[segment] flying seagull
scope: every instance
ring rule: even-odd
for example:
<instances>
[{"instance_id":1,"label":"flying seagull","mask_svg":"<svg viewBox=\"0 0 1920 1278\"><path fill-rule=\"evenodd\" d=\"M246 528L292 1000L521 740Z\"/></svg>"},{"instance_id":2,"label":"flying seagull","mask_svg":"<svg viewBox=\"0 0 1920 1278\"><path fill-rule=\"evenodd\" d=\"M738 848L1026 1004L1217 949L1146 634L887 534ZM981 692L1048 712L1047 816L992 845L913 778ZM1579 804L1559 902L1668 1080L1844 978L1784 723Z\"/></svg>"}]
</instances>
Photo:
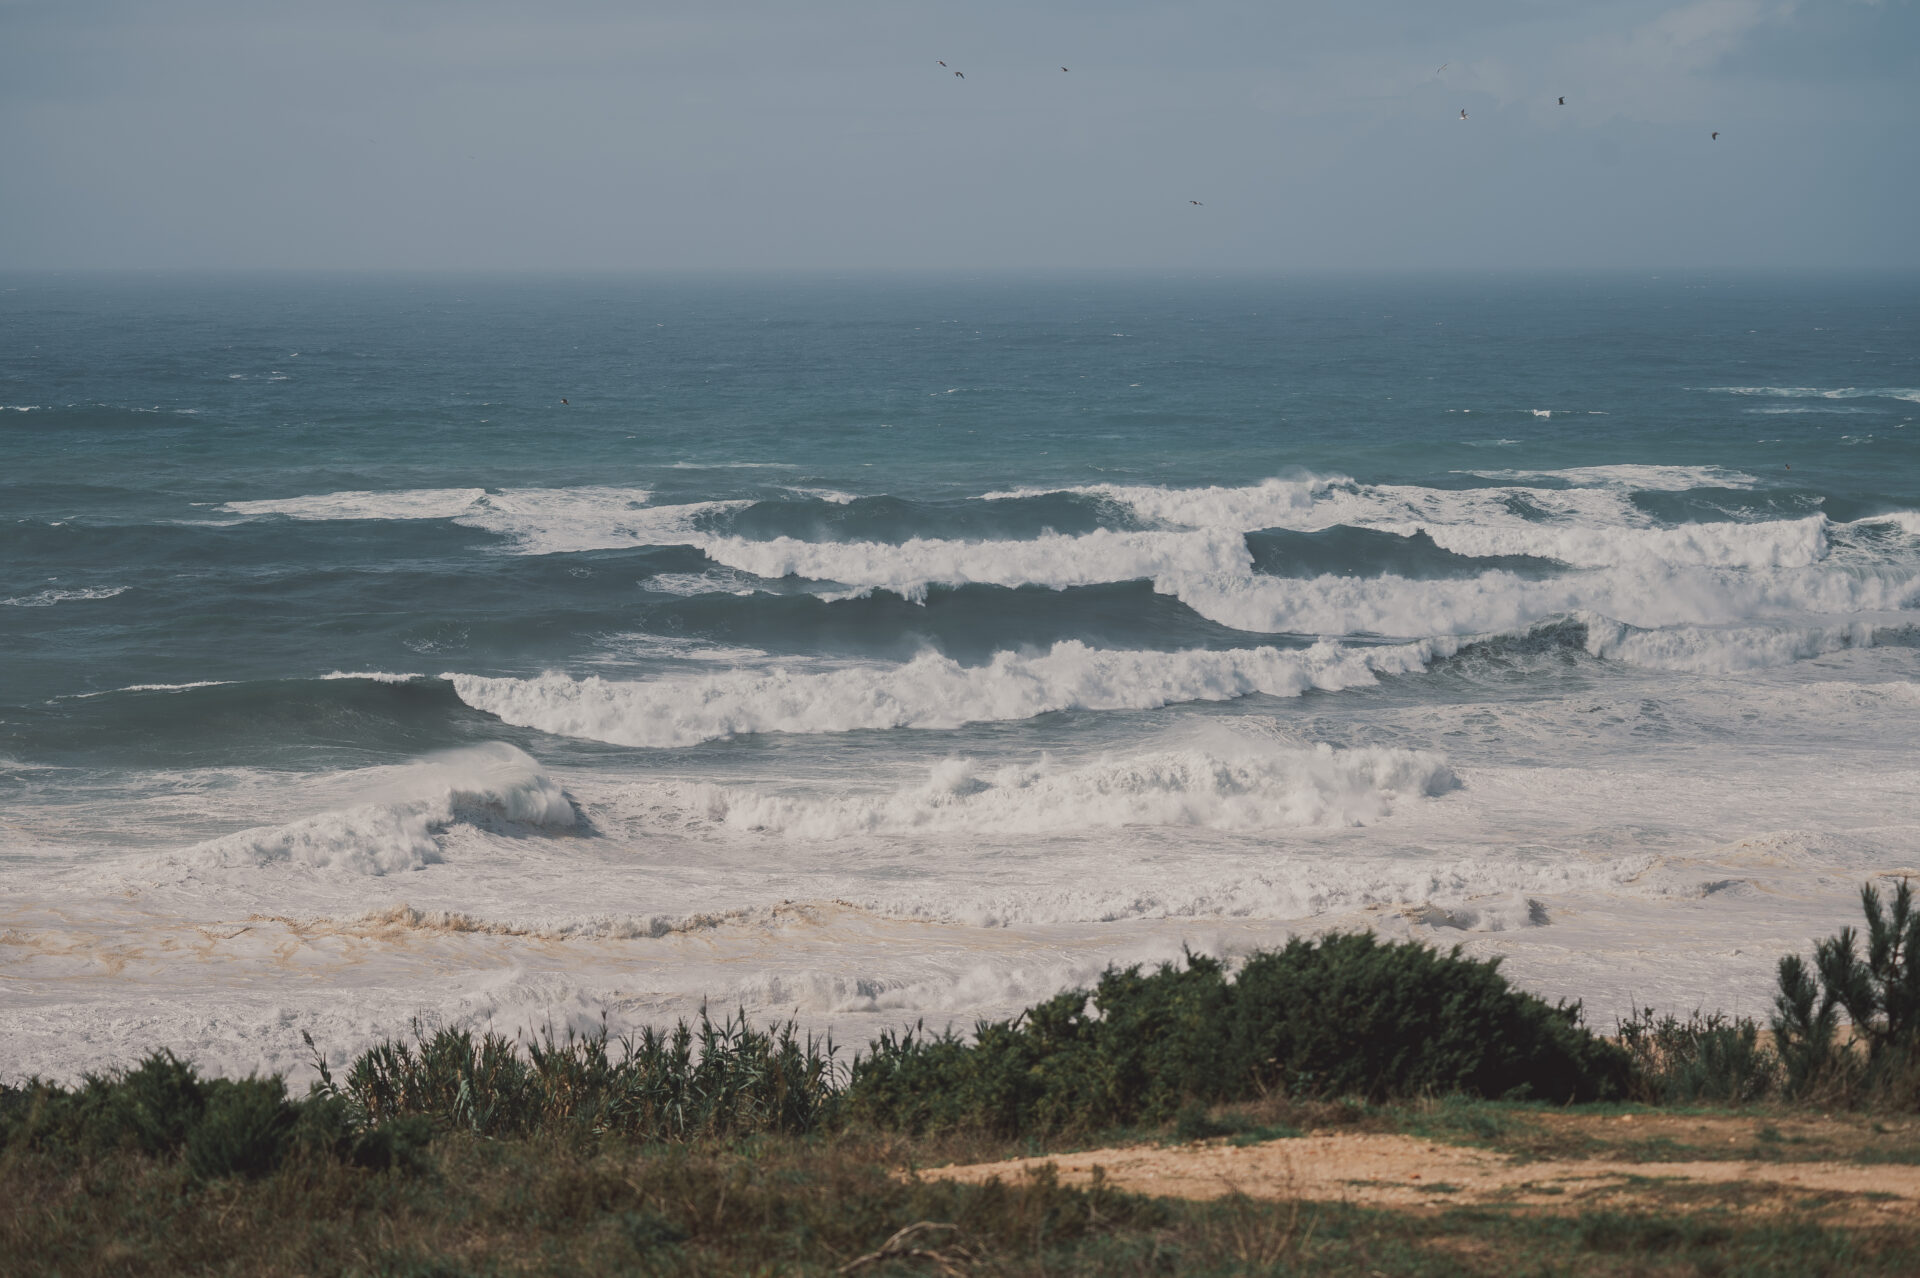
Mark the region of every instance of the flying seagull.
<instances>
[{"instance_id":1,"label":"flying seagull","mask_svg":"<svg viewBox=\"0 0 1920 1278\"><path fill-rule=\"evenodd\" d=\"M938 65L944 68L948 65L942 60L937 60Z\"/></svg>"},{"instance_id":2,"label":"flying seagull","mask_svg":"<svg viewBox=\"0 0 1920 1278\"><path fill-rule=\"evenodd\" d=\"M959 71L954 71L953 73L956 78L960 78L964 79L964 74Z\"/></svg>"},{"instance_id":3,"label":"flying seagull","mask_svg":"<svg viewBox=\"0 0 1920 1278\"><path fill-rule=\"evenodd\" d=\"M1468 111L1465 109L1461 109L1459 117L1462 120L1468 120Z\"/></svg>"},{"instance_id":4,"label":"flying seagull","mask_svg":"<svg viewBox=\"0 0 1920 1278\"><path fill-rule=\"evenodd\" d=\"M1715 131L1711 133L1711 140L1717 140L1719 133Z\"/></svg>"},{"instance_id":5,"label":"flying seagull","mask_svg":"<svg viewBox=\"0 0 1920 1278\"><path fill-rule=\"evenodd\" d=\"M1195 206L1203 206L1201 201L1194 200L1190 200L1189 203Z\"/></svg>"},{"instance_id":6,"label":"flying seagull","mask_svg":"<svg viewBox=\"0 0 1920 1278\"><path fill-rule=\"evenodd\" d=\"M1437 68L1435 74L1445 70L1450 64L1451 63L1445 63L1439 68Z\"/></svg>"},{"instance_id":7,"label":"flying seagull","mask_svg":"<svg viewBox=\"0 0 1920 1278\"><path fill-rule=\"evenodd\" d=\"M1062 72L1068 72L1069 68L1063 66L1061 68Z\"/></svg>"},{"instance_id":8,"label":"flying seagull","mask_svg":"<svg viewBox=\"0 0 1920 1278\"><path fill-rule=\"evenodd\" d=\"M1558 104L1562 106L1566 105L1566 100L1564 96L1560 96L1558 99Z\"/></svg>"}]
</instances>

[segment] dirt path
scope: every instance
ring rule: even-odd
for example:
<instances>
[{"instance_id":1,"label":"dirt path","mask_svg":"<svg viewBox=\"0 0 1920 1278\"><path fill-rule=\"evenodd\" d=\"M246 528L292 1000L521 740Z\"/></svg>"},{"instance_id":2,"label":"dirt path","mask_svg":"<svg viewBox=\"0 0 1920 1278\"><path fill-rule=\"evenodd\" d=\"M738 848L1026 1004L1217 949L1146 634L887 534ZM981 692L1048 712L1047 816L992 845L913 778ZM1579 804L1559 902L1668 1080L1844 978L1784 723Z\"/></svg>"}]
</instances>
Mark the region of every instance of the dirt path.
<instances>
[{"instance_id":1,"label":"dirt path","mask_svg":"<svg viewBox=\"0 0 1920 1278\"><path fill-rule=\"evenodd\" d=\"M1769 1197L1860 1196L1853 1204L1878 1217L1920 1215L1920 1166L1829 1162L1716 1161L1652 1162L1582 1159L1524 1160L1496 1152L1392 1134L1313 1134L1238 1147L1222 1143L1130 1147L926 1170L921 1175L970 1182L1016 1178L1046 1163L1054 1164L1064 1184L1085 1184L1098 1166L1111 1186L1134 1192L1181 1198L1215 1198L1238 1192L1257 1198L1328 1200L1375 1206L1421 1209L1497 1203L1581 1210L1603 1198L1611 1205L1659 1197L1685 1186L1771 1189Z\"/></svg>"}]
</instances>

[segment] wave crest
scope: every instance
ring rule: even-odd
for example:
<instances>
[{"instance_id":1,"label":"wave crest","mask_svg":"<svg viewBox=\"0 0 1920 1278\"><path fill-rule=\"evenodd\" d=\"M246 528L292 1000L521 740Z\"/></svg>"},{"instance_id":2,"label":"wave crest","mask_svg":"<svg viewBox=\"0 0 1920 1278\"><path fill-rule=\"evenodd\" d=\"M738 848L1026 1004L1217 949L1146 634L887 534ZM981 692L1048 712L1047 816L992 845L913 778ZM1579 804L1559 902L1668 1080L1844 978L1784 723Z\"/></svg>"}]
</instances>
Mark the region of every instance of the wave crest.
<instances>
[{"instance_id":1,"label":"wave crest","mask_svg":"<svg viewBox=\"0 0 1920 1278\"><path fill-rule=\"evenodd\" d=\"M1299 651L1270 648L1168 652L1095 649L1077 641L1063 641L1042 655L1002 652L986 665L969 667L932 652L898 666L862 666L824 672L737 670L689 678L626 682L550 673L529 680L446 674L462 701L517 726L629 746L669 747L762 732L820 733L899 728L952 728L971 722L1021 720L1053 711L1151 709L1177 702L1228 700L1254 693L1293 697L1311 688L1334 690L1374 683L1379 675L1417 672L1452 646L1427 644L1355 649L1324 642Z\"/></svg>"}]
</instances>

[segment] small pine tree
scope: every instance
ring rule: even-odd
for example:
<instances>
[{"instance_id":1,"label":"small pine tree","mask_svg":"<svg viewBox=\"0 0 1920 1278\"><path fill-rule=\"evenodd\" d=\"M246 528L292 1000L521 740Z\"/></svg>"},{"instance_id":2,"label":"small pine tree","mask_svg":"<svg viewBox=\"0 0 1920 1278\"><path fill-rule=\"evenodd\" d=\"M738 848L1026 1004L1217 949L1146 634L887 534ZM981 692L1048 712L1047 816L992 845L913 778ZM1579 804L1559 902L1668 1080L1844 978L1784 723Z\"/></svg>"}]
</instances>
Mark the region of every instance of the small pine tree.
<instances>
[{"instance_id":1,"label":"small pine tree","mask_svg":"<svg viewBox=\"0 0 1920 1278\"><path fill-rule=\"evenodd\" d=\"M1836 1047L1839 1013L1844 1010L1867 1054L1862 1067L1869 1083L1883 1083L1891 1074L1920 1060L1920 914L1915 911L1911 883L1903 879L1895 888L1889 909L1873 884L1862 887L1861 900L1867 929L1864 958L1860 952L1860 935L1850 926L1816 944L1811 970L1799 954L1780 959L1773 1030L1790 1094L1800 1095L1825 1082L1838 1081L1855 1066L1853 1058Z\"/></svg>"}]
</instances>

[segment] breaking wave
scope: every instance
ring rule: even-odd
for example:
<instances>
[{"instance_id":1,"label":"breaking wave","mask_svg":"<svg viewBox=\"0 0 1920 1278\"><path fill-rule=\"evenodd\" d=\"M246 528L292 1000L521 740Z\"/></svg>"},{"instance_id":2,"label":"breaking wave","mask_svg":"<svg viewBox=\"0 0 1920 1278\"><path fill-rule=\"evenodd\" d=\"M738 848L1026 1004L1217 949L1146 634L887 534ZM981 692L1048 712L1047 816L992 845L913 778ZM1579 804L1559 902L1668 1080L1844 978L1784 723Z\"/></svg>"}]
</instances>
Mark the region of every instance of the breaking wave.
<instances>
[{"instance_id":1,"label":"breaking wave","mask_svg":"<svg viewBox=\"0 0 1920 1278\"><path fill-rule=\"evenodd\" d=\"M898 728L947 729L973 722L1022 720L1054 711L1151 709L1177 702L1229 700L1255 693L1294 697L1310 689L1334 690L1373 684L1381 674L1415 673L1452 647L1427 643L1356 649L1323 642L1304 650L1256 649L1168 652L1099 650L1068 640L1039 655L1002 652L986 665L969 667L932 652L896 666L861 666L829 671L739 670L682 678L627 682L552 673L529 679L446 674L462 701L509 723L554 734L638 747L675 747L751 733L825 733Z\"/></svg>"},{"instance_id":2,"label":"breaking wave","mask_svg":"<svg viewBox=\"0 0 1920 1278\"><path fill-rule=\"evenodd\" d=\"M237 868L282 865L374 876L418 869L442 859L437 835L456 823L529 827L551 832L573 831L581 824L579 814L560 786L523 751L497 742L443 753L378 779L370 775L368 801L276 825L244 830L195 845L171 859L189 868Z\"/></svg>"},{"instance_id":3,"label":"breaking wave","mask_svg":"<svg viewBox=\"0 0 1920 1278\"><path fill-rule=\"evenodd\" d=\"M1155 585L1207 619L1241 631L1314 635L1461 636L1515 632L1557 616L1592 613L1646 628L1674 625L1716 625L1781 614L1897 611L1920 603L1920 572L1893 567L1844 573L1807 568L1759 572L1649 565L1643 568L1605 570L1537 580L1500 570L1462 579L1421 580L1389 575L1369 578L1326 575L1303 579L1226 575L1172 579Z\"/></svg>"}]
</instances>

